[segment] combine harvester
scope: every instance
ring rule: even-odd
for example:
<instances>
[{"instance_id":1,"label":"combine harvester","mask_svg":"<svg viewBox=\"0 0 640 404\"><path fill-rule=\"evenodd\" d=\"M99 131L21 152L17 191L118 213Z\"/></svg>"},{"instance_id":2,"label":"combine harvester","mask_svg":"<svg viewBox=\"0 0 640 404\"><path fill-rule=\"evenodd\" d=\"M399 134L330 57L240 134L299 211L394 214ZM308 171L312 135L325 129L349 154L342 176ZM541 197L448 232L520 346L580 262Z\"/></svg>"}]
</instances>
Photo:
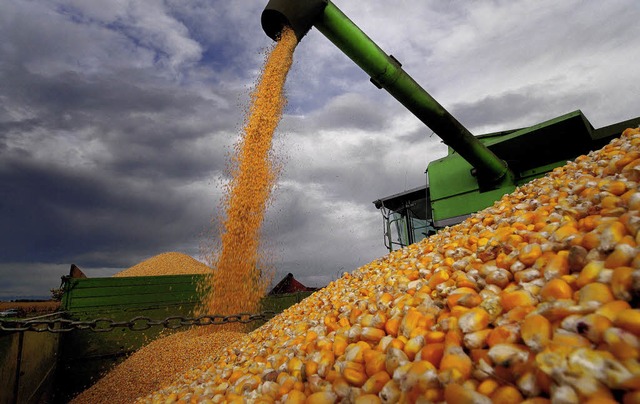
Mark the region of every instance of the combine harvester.
<instances>
[{"instance_id":1,"label":"combine harvester","mask_svg":"<svg viewBox=\"0 0 640 404\"><path fill-rule=\"evenodd\" d=\"M428 164L425 186L376 200L374 204L381 212L383 217L385 246L391 251L412 244L445 227L459 223L472 214L491 205L505 194L513 192L517 186L524 184L583 154L602 147L628 127L640 125L640 116L595 130L580 109L530 127L502 131L475 137L467 129L403 70L399 61L394 57L385 53L334 4L327 0L270 0L262 14L262 26L266 34L276 40L284 26L292 27L300 41L313 26L370 76L371 82L377 87L387 91L427 126L449 146L448 155Z\"/></svg>"}]
</instances>

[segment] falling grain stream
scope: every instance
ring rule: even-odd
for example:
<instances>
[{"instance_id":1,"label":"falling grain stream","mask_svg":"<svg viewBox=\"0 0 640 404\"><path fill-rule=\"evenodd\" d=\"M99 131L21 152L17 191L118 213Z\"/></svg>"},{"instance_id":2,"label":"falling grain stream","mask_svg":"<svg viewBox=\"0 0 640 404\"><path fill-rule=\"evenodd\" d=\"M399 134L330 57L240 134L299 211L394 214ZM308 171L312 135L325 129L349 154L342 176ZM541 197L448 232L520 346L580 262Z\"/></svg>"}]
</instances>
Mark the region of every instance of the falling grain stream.
<instances>
[{"instance_id":1,"label":"falling grain stream","mask_svg":"<svg viewBox=\"0 0 640 404\"><path fill-rule=\"evenodd\" d=\"M284 86L287 74L292 64L293 53L298 41L293 31L285 28L280 39L268 55L256 88L251 96L251 103L241 142L236 146L232 178L225 201L226 215L223 225L221 248L214 266L215 270L209 281L210 291L203 300L202 312L210 313L229 314L244 312L256 312L270 280L261 274L258 264L259 237L267 202L275 180L275 175L269 156L274 132L280 120L285 103Z\"/></svg>"}]
</instances>

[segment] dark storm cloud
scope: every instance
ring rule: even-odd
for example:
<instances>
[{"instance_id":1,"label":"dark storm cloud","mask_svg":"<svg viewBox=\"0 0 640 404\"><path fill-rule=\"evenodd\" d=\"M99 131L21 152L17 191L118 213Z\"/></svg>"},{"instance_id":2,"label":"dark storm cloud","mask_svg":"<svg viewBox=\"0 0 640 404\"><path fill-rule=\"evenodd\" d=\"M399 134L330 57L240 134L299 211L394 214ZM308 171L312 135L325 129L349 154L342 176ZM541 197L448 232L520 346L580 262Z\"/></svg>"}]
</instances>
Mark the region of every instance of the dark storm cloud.
<instances>
[{"instance_id":1,"label":"dark storm cloud","mask_svg":"<svg viewBox=\"0 0 640 404\"><path fill-rule=\"evenodd\" d=\"M46 77L16 69L6 75L16 79L5 87L8 100L5 107L18 109L25 105L29 105L29 115L25 118L12 118L5 113L0 125L0 143L6 151L12 139L29 133L36 138L32 141L63 137L80 149L88 147L93 143L100 143L102 151L95 157L103 169L121 175L134 176L138 175L171 178L195 178L208 175L213 169L223 169L224 149L193 147L201 139L211 138L211 134L224 130L232 130L240 114L231 106L208 100L188 90L177 91L173 88L147 83L143 86L129 77L108 76L88 77L72 72ZM37 146L32 144L26 146L22 144L15 149ZM211 110L220 111L215 117L211 117Z\"/></svg>"},{"instance_id":2,"label":"dark storm cloud","mask_svg":"<svg viewBox=\"0 0 640 404\"><path fill-rule=\"evenodd\" d=\"M168 249L177 239L195 240L202 229L193 228L193 224L206 219L206 215L192 213L183 207L189 206L188 195L152 182L139 184L103 173L65 167L54 167L20 159L6 159L0 167L0 181L3 185L0 195L0 212L3 218L3 228L12 230L0 232L0 242L3 246L0 255L0 261L11 262L33 261L38 262L67 262L82 257L80 264L90 266L132 266L131 258L140 255L139 251L151 251L161 245Z\"/></svg>"}]
</instances>

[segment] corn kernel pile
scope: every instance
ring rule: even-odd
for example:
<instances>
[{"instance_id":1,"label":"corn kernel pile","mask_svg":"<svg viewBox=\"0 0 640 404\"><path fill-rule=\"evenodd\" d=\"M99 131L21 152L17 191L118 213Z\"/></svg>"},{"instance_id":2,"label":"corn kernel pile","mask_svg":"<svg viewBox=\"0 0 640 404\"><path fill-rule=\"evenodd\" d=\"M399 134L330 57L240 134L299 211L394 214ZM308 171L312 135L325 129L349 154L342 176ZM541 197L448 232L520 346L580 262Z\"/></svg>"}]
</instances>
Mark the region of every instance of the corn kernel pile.
<instances>
[{"instance_id":1,"label":"corn kernel pile","mask_svg":"<svg viewBox=\"0 0 640 404\"><path fill-rule=\"evenodd\" d=\"M587 154L522 187L456 226L444 230L430 238L390 254L344 276L278 316L239 342L184 374L171 385L138 401L147 403L176 402L331 403L335 402L372 403L416 402L497 403L577 403L640 402L640 254L640 129L629 129L603 149Z\"/></svg>"},{"instance_id":2,"label":"corn kernel pile","mask_svg":"<svg viewBox=\"0 0 640 404\"><path fill-rule=\"evenodd\" d=\"M271 280L259 267L259 236L268 199L276 177L269 155L274 132L280 120L285 103L284 84L293 60L293 53L297 43L297 39L293 31L288 28L283 30L281 37L268 54L260 78L254 91L251 96L252 102L249 110L242 140L236 147L234 161L235 166L224 203L226 207L226 217L223 224L224 230L221 237L221 250L214 265L215 271L202 288L207 293L198 312L207 313L233 314L241 312L258 312L260 299L265 296L266 288Z\"/></svg>"},{"instance_id":3,"label":"corn kernel pile","mask_svg":"<svg viewBox=\"0 0 640 404\"><path fill-rule=\"evenodd\" d=\"M157 276L168 275L193 274L202 274L211 273L211 268L191 257L185 254L176 252L167 252L152 257L114 275L113 277Z\"/></svg>"},{"instance_id":4,"label":"corn kernel pile","mask_svg":"<svg viewBox=\"0 0 640 404\"><path fill-rule=\"evenodd\" d=\"M221 351L229 345L246 337L246 334L227 332L216 332L203 335L197 334L192 330L174 333L154 341L137 351L116 367L91 387L72 400L72 404L94 404L99 403L120 404L131 403L139 396L148 394L170 382L176 377L202 361L209 356Z\"/></svg>"}]
</instances>

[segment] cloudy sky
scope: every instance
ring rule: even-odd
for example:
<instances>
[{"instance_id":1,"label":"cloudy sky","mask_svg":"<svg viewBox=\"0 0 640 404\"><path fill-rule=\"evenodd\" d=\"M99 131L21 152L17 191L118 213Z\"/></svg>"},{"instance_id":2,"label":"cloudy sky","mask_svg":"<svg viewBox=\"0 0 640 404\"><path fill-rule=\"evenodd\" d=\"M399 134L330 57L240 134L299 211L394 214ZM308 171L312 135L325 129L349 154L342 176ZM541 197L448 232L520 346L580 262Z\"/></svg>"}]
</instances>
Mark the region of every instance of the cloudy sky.
<instances>
[{"instance_id":1,"label":"cloudy sky","mask_svg":"<svg viewBox=\"0 0 640 404\"><path fill-rule=\"evenodd\" d=\"M212 218L217 217L229 155L240 134L250 94L271 41L261 30L260 15L267 0L5 0L0 3L0 297L47 295L74 262L90 276L109 276L154 255L175 250L201 259L209 240L216 237ZM402 66L474 134L534 124L580 108L596 128L640 115L640 2L633 0L476 0L427 0L369 1L338 0L334 3L384 49L402 62ZM288 106L274 142L274 154L284 167L275 191L263 232L266 248L280 277L290 271L308 286L319 286L386 253L381 234L381 217L371 201L424 184L426 163L445 154L442 142L384 92L369 84L368 77L315 29L297 47L294 65L287 82Z\"/></svg>"}]
</instances>

